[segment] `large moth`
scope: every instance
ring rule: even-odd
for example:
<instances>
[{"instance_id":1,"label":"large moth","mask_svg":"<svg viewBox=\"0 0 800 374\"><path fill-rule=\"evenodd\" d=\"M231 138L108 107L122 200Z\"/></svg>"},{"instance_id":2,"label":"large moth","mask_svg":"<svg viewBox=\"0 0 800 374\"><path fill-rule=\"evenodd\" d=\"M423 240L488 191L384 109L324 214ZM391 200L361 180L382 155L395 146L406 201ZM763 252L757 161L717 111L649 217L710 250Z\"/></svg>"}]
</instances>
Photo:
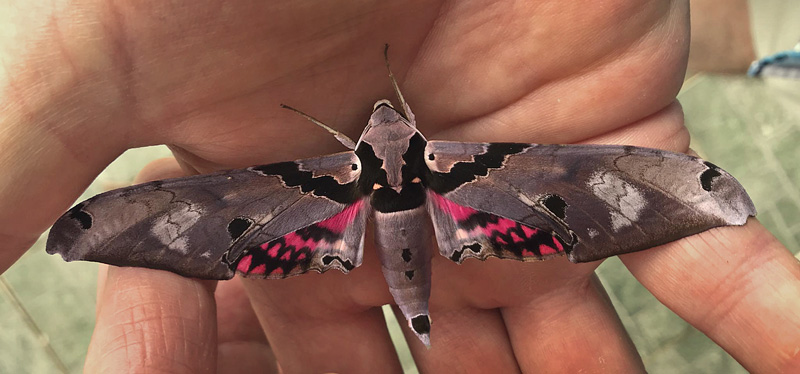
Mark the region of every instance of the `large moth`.
<instances>
[{"instance_id":1,"label":"large moth","mask_svg":"<svg viewBox=\"0 0 800 374\"><path fill-rule=\"evenodd\" d=\"M440 254L459 264L469 258L485 259L491 256L532 262L566 254L571 262L587 262L648 248L719 226L744 224L756 211L744 189L731 175L714 165L695 157L660 150L618 145L553 145L506 143L471 143L427 140L417 128L415 118L390 72L400 110L386 100L377 101L367 125L357 143L307 116L333 133L349 151L307 159L147 183L106 192L75 205L54 224L47 242L47 253L60 253L66 261L83 260L167 270L190 278L231 279L236 273L246 277L274 279L335 268L347 273L362 264L366 220L374 220L376 245L386 282L409 326L424 344L429 345L430 322L428 307L431 286L432 226Z\"/></svg>"}]
</instances>

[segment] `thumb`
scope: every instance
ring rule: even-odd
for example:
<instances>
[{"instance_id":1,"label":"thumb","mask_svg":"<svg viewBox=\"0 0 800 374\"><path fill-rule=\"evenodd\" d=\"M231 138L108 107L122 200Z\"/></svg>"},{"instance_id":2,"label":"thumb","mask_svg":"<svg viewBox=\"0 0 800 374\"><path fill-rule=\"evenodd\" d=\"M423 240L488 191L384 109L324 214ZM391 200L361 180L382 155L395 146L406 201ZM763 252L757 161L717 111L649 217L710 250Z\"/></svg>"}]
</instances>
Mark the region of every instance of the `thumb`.
<instances>
[{"instance_id":1,"label":"thumb","mask_svg":"<svg viewBox=\"0 0 800 374\"><path fill-rule=\"evenodd\" d=\"M86 373L161 372L212 373L216 371L217 344L216 311L211 283L182 277L165 271L137 268L108 267L102 294L98 298L96 325L88 351L85 367Z\"/></svg>"},{"instance_id":2,"label":"thumb","mask_svg":"<svg viewBox=\"0 0 800 374\"><path fill-rule=\"evenodd\" d=\"M210 373L216 371L217 347L216 307L214 299L215 282L185 278L165 271L137 268L123 268L102 266L98 284L98 302L96 314L96 325L88 351L85 367L86 373L163 371L172 372ZM174 159L161 159L151 163L142 170L136 178L137 182L183 175Z\"/></svg>"}]
</instances>

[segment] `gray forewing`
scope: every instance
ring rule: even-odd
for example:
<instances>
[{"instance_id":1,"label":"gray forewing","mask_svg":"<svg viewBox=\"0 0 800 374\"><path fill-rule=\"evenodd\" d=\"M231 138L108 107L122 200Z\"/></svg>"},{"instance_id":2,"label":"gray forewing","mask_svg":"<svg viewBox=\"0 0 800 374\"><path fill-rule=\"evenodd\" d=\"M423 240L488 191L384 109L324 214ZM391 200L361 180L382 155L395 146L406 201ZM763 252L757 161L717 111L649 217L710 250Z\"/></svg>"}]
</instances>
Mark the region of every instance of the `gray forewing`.
<instances>
[{"instance_id":1,"label":"gray forewing","mask_svg":"<svg viewBox=\"0 0 800 374\"><path fill-rule=\"evenodd\" d=\"M347 205L343 194L333 199L314 189L323 180L332 185L340 185L342 190L354 189L360 170L353 170L352 164L359 162L352 151L339 154L294 162L265 165L258 167L152 182L112 191L94 197L75 206L57 221L51 230L47 245L48 253L60 253L66 261L81 260L96 261L121 266L136 266L169 270L184 276L215 279L228 279L234 275L230 267L244 248L264 242L335 215ZM314 172L303 173L301 165L314 165Z\"/></svg>"},{"instance_id":2,"label":"gray forewing","mask_svg":"<svg viewBox=\"0 0 800 374\"><path fill-rule=\"evenodd\" d=\"M454 202L536 227L553 231L573 247L569 254L570 260L577 262L590 261L652 247L718 226L744 224L749 216L755 215L755 208L741 185L727 172L698 158L659 150L626 146L532 145L507 149L520 151L502 156L502 165L489 165L484 175L476 175L474 179L458 184L439 181L433 184L446 187L440 193ZM434 161L427 161L435 178L465 180L464 176L452 175L453 170L463 172L468 169L456 166L442 167L466 159L462 149L478 149L480 153L471 157L486 164L495 159L484 154L491 152L493 144L454 145L450 142L429 141L426 151L426 161L432 153Z\"/></svg>"}]
</instances>

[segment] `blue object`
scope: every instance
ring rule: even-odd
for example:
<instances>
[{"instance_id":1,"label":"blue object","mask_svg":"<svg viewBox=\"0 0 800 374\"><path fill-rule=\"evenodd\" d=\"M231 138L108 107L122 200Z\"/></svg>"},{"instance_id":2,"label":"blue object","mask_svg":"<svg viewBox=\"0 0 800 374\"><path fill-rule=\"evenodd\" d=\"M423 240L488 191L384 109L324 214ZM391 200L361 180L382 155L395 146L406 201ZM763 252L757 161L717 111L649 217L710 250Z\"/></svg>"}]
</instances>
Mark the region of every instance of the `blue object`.
<instances>
[{"instance_id":1,"label":"blue object","mask_svg":"<svg viewBox=\"0 0 800 374\"><path fill-rule=\"evenodd\" d=\"M800 43L794 50L784 51L774 54L753 62L749 68L747 74L752 77L768 76L783 77L787 78L800 79Z\"/></svg>"}]
</instances>

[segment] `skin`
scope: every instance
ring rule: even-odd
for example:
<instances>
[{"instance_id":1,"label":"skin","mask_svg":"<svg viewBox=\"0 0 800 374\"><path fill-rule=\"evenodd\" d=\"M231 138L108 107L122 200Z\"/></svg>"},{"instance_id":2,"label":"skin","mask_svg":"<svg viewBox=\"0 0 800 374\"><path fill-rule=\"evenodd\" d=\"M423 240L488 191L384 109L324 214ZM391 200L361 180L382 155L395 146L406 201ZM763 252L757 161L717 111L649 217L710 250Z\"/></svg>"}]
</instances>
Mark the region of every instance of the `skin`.
<instances>
[{"instance_id":1,"label":"skin","mask_svg":"<svg viewBox=\"0 0 800 374\"><path fill-rule=\"evenodd\" d=\"M303 2L55 0L43 6L16 0L0 4L0 77L0 223L0 268L5 269L59 216L100 171L126 148L155 144L170 144L178 161L162 161L144 170L142 181L319 155L343 149L330 135L277 106L282 102L300 108L353 137L360 134L375 99L393 97L380 54L384 43L390 42L393 69L425 135L432 139L558 143L621 143L687 152L689 138L675 97L684 77L689 41L687 1L521 2ZM278 281L237 280L215 284L148 269L108 268L99 279L97 323L86 361L86 372L238 372L281 368L285 372L401 372L378 306L392 302L368 235L364 265L347 276L333 271ZM574 265L563 259L531 264L499 260L469 261L459 266L437 255L433 257L432 350L410 338L412 352L422 372L642 372L644 367L593 271L599 263ZM662 303L713 339L752 372L800 372L800 265L754 218L746 226L715 229L647 251L620 256L627 267Z\"/></svg>"},{"instance_id":2,"label":"skin","mask_svg":"<svg viewBox=\"0 0 800 374\"><path fill-rule=\"evenodd\" d=\"M757 59L753 46L753 40L750 27L748 0L691 0L692 17L691 22L692 36L688 68L688 72L706 71L704 72L745 74L751 62ZM695 16L704 14L708 16Z\"/></svg>"}]
</instances>

